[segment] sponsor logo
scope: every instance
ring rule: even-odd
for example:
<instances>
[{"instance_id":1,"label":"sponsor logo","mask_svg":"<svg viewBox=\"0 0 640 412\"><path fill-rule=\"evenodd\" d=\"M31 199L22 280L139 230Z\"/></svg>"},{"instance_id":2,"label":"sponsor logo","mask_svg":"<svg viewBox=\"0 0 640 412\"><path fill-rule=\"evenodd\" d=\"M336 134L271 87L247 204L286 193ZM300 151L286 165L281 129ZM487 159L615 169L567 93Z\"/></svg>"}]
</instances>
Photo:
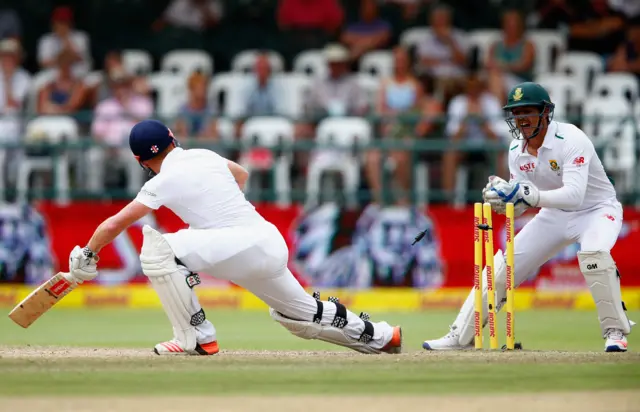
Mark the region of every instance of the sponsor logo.
<instances>
[{"instance_id":1,"label":"sponsor logo","mask_svg":"<svg viewBox=\"0 0 640 412\"><path fill-rule=\"evenodd\" d=\"M584 161L584 157L580 156L581 157L576 157L573 162L573 164L578 165L584 165L585 159Z\"/></svg>"},{"instance_id":2,"label":"sponsor logo","mask_svg":"<svg viewBox=\"0 0 640 412\"><path fill-rule=\"evenodd\" d=\"M556 172L560 170L560 168L556 160L549 160L549 164L552 171Z\"/></svg>"},{"instance_id":3,"label":"sponsor logo","mask_svg":"<svg viewBox=\"0 0 640 412\"><path fill-rule=\"evenodd\" d=\"M588 270L593 270L598 268L597 264L588 264L587 267Z\"/></svg>"},{"instance_id":4,"label":"sponsor logo","mask_svg":"<svg viewBox=\"0 0 640 412\"><path fill-rule=\"evenodd\" d=\"M552 297L537 296L531 301L532 308L548 308L569 309L573 309L575 305L575 298L573 297L552 296Z\"/></svg>"},{"instance_id":5,"label":"sponsor logo","mask_svg":"<svg viewBox=\"0 0 640 412\"><path fill-rule=\"evenodd\" d=\"M523 186L524 190L524 194L526 195L530 195L530 190L529 186Z\"/></svg>"},{"instance_id":6,"label":"sponsor logo","mask_svg":"<svg viewBox=\"0 0 640 412\"><path fill-rule=\"evenodd\" d=\"M419 302L419 308L424 310L441 309L447 309L456 310L460 308L464 301L464 298L460 296L454 296L445 294L441 294L435 295L432 294L428 295L423 295Z\"/></svg>"},{"instance_id":7,"label":"sponsor logo","mask_svg":"<svg viewBox=\"0 0 640 412\"><path fill-rule=\"evenodd\" d=\"M128 294L109 293L107 294L94 294L87 292L84 298L84 304L88 307L127 307L130 303L130 298Z\"/></svg>"},{"instance_id":8,"label":"sponsor logo","mask_svg":"<svg viewBox=\"0 0 640 412\"><path fill-rule=\"evenodd\" d=\"M520 165L520 170L524 172L532 172L535 168L535 163L531 162L526 164Z\"/></svg>"},{"instance_id":9,"label":"sponsor logo","mask_svg":"<svg viewBox=\"0 0 640 412\"><path fill-rule=\"evenodd\" d=\"M0 291L0 307L10 307L15 306L18 302L18 296L16 292L6 291Z\"/></svg>"},{"instance_id":10,"label":"sponsor logo","mask_svg":"<svg viewBox=\"0 0 640 412\"><path fill-rule=\"evenodd\" d=\"M156 194L144 189L141 189L139 192L152 197L156 197L157 196Z\"/></svg>"},{"instance_id":11,"label":"sponsor logo","mask_svg":"<svg viewBox=\"0 0 640 412\"><path fill-rule=\"evenodd\" d=\"M199 275L195 273L192 273L186 277L186 282L189 287L192 288L200 284L201 283Z\"/></svg>"},{"instance_id":12,"label":"sponsor logo","mask_svg":"<svg viewBox=\"0 0 640 412\"><path fill-rule=\"evenodd\" d=\"M71 285L66 279L60 279L49 289L50 293L56 298L60 297Z\"/></svg>"},{"instance_id":13,"label":"sponsor logo","mask_svg":"<svg viewBox=\"0 0 640 412\"><path fill-rule=\"evenodd\" d=\"M609 214L605 214L604 217L612 221L615 221L615 217Z\"/></svg>"}]
</instances>

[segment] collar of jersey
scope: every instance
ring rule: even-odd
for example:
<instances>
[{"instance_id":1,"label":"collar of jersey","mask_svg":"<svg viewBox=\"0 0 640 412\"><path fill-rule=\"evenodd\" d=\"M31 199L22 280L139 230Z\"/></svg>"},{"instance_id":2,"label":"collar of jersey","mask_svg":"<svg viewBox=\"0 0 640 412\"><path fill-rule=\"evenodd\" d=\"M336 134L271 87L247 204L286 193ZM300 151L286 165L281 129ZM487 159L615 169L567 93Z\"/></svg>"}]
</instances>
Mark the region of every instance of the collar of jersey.
<instances>
[{"instance_id":1,"label":"collar of jersey","mask_svg":"<svg viewBox=\"0 0 640 412\"><path fill-rule=\"evenodd\" d=\"M556 121L551 121L548 127L547 132L543 141L541 148L549 149L549 150L553 148L553 138L554 138L558 128L558 125ZM525 154L526 145L527 141L522 139L520 142L521 153Z\"/></svg>"},{"instance_id":2,"label":"collar of jersey","mask_svg":"<svg viewBox=\"0 0 640 412\"><path fill-rule=\"evenodd\" d=\"M185 150L179 147L175 147L165 158L162 163L160 167L160 172L164 168L167 163L171 163L173 158L174 159L175 159L175 155L179 152Z\"/></svg>"}]
</instances>

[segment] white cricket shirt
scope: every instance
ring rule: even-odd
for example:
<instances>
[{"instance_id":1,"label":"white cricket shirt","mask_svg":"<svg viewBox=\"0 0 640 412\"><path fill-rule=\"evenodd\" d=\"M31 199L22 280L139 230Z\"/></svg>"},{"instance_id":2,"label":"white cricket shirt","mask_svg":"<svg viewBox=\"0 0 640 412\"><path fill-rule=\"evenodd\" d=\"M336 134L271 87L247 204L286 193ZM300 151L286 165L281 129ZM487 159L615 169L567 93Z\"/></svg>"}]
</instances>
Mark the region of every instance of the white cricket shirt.
<instances>
[{"instance_id":1,"label":"white cricket shirt","mask_svg":"<svg viewBox=\"0 0 640 412\"><path fill-rule=\"evenodd\" d=\"M241 226L258 221L265 222L251 203L247 201L228 167L227 160L211 150L201 149L189 149L175 148L166 157L162 163L160 172L146 183L134 199L150 208L155 209L165 205L193 229L204 229Z\"/></svg>"},{"instance_id":2,"label":"white cricket shirt","mask_svg":"<svg viewBox=\"0 0 640 412\"><path fill-rule=\"evenodd\" d=\"M511 179L530 182L540 190L540 199L538 207L556 208L569 211L589 209L600 204L609 204L617 201L614 187L607 175L591 141L584 132L573 124L552 121L549 126L542 145L539 149L537 158L526 151L525 141L520 140L511 144L509 151L509 164Z\"/></svg>"}]
</instances>

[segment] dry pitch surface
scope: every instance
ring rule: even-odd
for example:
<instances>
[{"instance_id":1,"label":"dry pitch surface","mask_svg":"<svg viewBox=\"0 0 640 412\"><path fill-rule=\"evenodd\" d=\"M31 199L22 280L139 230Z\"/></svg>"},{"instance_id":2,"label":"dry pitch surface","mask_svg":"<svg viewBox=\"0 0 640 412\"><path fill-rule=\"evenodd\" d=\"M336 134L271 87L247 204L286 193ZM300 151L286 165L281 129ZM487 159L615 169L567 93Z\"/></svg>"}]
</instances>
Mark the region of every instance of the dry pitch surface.
<instances>
[{"instance_id":1,"label":"dry pitch surface","mask_svg":"<svg viewBox=\"0 0 640 412\"><path fill-rule=\"evenodd\" d=\"M116 411L159 411L214 410L218 412L275 411L283 412L296 411L312 412L332 410L364 410L368 412L411 411L494 411L506 408L511 411L536 411L553 412L590 411L625 412L640 411L640 390L619 391L557 392L535 394L488 394L412 395L334 396L312 395L288 396L242 395L218 396L89 396L65 397L37 396L0 398L0 411L38 411L42 410L99 412ZM531 364L542 363L576 364L593 363L637 363L640 369L640 353L608 354L598 352L554 352L520 351L511 353L475 352L436 353L420 351L390 356L366 356L350 352L331 353L318 351L222 351L215 357L205 359L215 361L231 361L241 364L266 359L306 363L342 363L352 365L378 363L384 364L395 363L405 364L447 362ZM28 369L58 365L62 360L109 362L129 360L133 363L171 363L177 359L159 358L148 350L132 349L90 349L66 347L6 347L0 347L0 371L7 366L3 361L10 363L24 360ZM196 362L198 358L187 358Z\"/></svg>"}]
</instances>

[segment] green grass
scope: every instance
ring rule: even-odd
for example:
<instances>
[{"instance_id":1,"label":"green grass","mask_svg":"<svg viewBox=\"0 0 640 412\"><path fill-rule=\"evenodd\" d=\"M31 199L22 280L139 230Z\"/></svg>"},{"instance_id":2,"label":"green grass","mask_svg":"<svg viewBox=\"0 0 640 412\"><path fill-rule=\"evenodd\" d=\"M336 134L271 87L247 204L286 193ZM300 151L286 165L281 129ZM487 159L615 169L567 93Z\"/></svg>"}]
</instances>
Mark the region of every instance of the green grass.
<instances>
[{"instance_id":1,"label":"green grass","mask_svg":"<svg viewBox=\"0 0 640 412\"><path fill-rule=\"evenodd\" d=\"M181 395L188 394L371 394L376 394L563 391L621 389L640 389L640 354L631 352L624 354L604 354L597 318L593 312L545 311L517 313L516 338L523 343L525 351L513 353L428 353L421 350L422 340L443 336L456 314L452 312L372 314L372 318L402 325L408 354L375 356L324 353L293 356L278 351L335 351L341 349L322 342L301 340L292 336L263 312L209 311L206 316L216 324L221 349L234 352L211 357L166 358L129 355L124 349L121 356L90 356L117 352L112 348L139 348L150 351L154 344L170 337L169 323L161 311L105 310L71 310L57 309L47 314L27 330L17 327L6 316L0 317L0 395L71 395L79 393L100 395L151 394ZM83 357L17 356L5 347L38 346L56 346L90 348L96 349ZM275 352L242 354L240 350L267 350ZM638 347L633 333L630 337L630 351ZM499 331L504 332L504 318L500 316ZM640 319L640 312L631 312L631 319ZM559 353L545 351L563 351L583 353Z\"/></svg>"}]
</instances>

